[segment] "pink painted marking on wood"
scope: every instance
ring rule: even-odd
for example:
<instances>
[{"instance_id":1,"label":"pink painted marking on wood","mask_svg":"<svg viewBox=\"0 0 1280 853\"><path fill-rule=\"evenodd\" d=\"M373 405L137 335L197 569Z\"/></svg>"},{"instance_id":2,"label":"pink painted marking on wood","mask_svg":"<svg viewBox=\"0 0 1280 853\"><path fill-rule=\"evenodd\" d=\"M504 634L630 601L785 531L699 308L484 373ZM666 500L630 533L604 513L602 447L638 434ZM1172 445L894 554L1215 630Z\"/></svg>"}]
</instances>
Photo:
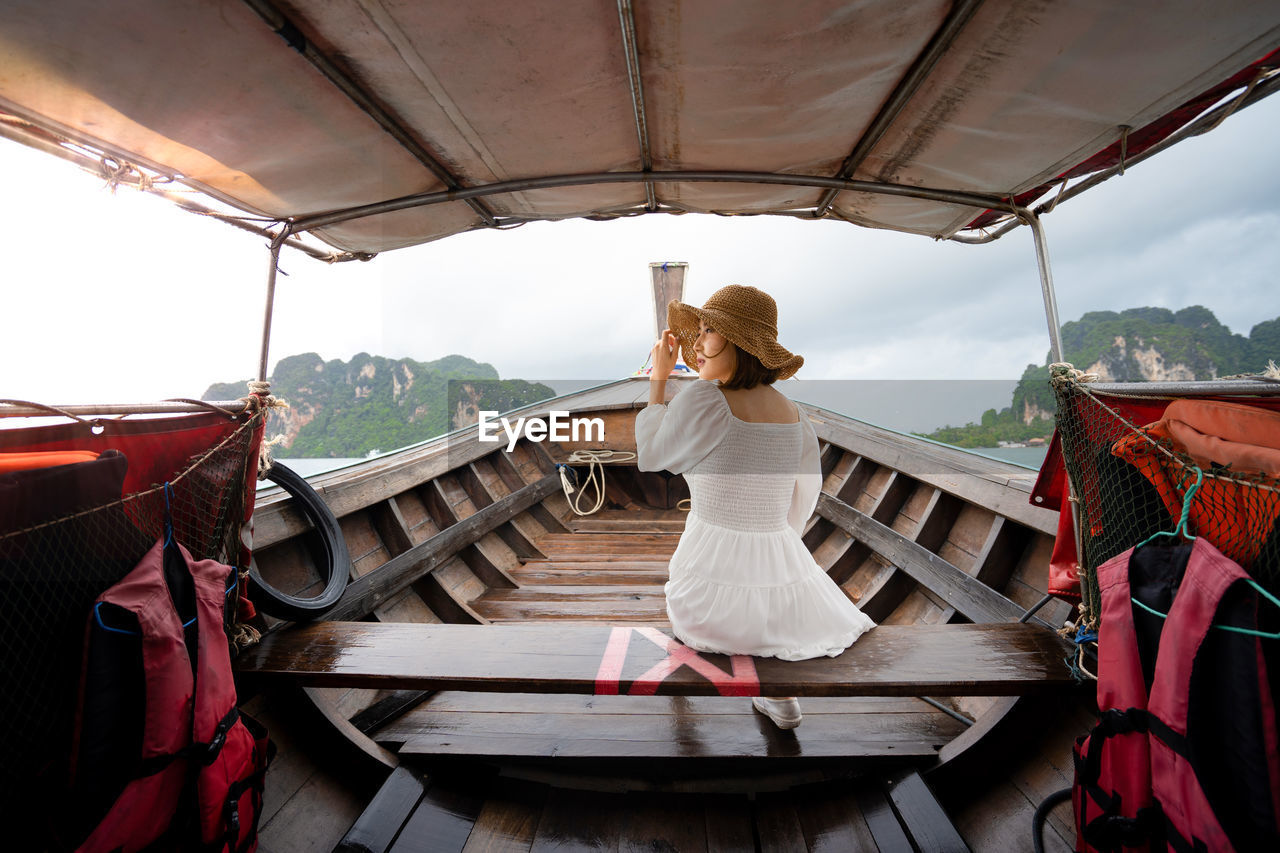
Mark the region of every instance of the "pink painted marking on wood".
<instances>
[{"instance_id":1,"label":"pink painted marking on wood","mask_svg":"<svg viewBox=\"0 0 1280 853\"><path fill-rule=\"evenodd\" d=\"M613 627L597 673L595 687L595 695L617 695L619 691L619 681L622 673L632 629L625 627Z\"/></svg>"},{"instance_id":2,"label":"pink painted marking on wood","mask_svg":"<svg viewBox=\"0 0 1280 853\"><path fill-rule=\"evenodd\" d=\"M664 680L682 666L688 666L709 680L721 696L760 696L759 682L753 659L745 655L735 655L731 657L732 675L725 672L692 649L652 628L636 628L637 631L664 650L668 656L634 681L628 695L653 695Z\"/></svg>"}]
</instances>

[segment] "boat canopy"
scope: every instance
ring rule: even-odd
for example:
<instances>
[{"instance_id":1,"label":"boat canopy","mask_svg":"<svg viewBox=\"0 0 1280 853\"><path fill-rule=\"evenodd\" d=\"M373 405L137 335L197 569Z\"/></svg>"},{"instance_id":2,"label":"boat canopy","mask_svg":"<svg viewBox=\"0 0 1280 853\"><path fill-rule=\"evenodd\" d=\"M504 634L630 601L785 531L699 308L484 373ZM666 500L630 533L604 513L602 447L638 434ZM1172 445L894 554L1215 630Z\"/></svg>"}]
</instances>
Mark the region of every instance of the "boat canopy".
<instances>
[{"instance_id":1,"label":"boat canopy","mask_svg":"<svg viewBox=\"0 0 1280 853\"><path fill-rule=\"evenodd\" d=\"M782 215L831 219L942 238L968 239L1060 186L1140 155L1232 95L1261 96L1280 44L1280 5L1272 0L985 0L648 0L477 0L275 0L8 0L0 6L0 134L104 165L116 178L155 187L171 181L193 187L238 210L361 256L480 228L580 217L620 217L649 212Z\"/></svg>"}]
</instances>

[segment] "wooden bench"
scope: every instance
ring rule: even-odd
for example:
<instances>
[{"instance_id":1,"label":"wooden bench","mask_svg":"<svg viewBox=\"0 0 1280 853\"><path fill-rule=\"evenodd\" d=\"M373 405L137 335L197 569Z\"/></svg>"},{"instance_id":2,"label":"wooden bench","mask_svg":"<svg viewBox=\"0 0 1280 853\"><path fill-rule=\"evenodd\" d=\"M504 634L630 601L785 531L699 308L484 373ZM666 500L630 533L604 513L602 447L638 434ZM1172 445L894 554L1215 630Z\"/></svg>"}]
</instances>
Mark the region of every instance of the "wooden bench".
<instances>
[{"instance_id":1,"label":"wooden bench","mask_svg":"<svg viewBox=\"0 0 1280 853\"><path fill-rule=\"evenodd\" d=\"M1070 686L1064 641L1043 627L1023 623L887 626L876 627L838 657L789 662L774 659L696 653L654 628L598 625L475 625L355 622L323 622L275 633L236 659L236 669L243 678L285 680L304 685L396 689L615 695L930 696L1020 695Z\"/></svg>"}]
</instances>

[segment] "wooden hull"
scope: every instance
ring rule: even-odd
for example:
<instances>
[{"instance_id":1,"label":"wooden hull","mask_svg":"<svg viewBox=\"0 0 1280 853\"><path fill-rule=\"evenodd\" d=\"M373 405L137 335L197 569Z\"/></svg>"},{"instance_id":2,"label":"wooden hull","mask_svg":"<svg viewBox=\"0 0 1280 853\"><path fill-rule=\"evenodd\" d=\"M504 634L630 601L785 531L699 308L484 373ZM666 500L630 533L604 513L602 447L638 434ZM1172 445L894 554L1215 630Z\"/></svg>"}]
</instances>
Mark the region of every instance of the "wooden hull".
<instances>
[{"instance_id":1,"label":"wooden hull","mask_svg":"<svg viewBox=\"0 0 1280 853\"><path fill-rule=\"evenodd\" d=\"M556 692L471 692L369 687L289 687L283 679L258 679L245 706L266 719L283 750L269 776L261 839L269 851L329 849L345 836L395 824L407 844L458 850L623 849L862 849L869 838L883 846L905 827L919 770L966 843L975 850L1031 849L1030 817L1044 797L1070 784L1070 741L1088 726L1088 691L1059 686L1038 697L979 696L940 688L938 697L854 696L804 699L805 724L783 733L734 696L587 696ZM311 481L339 519L354 567L346 596L326 618L390 622L565 626L606 625L669 630L661 584L685 517L676 504L687 492L681 477L639 472L633 464L606 466L608 505L592 517L573 514L552 465L575 446L522 441L512 450L477 442L471 430ZM822 441L823 495L803 537L818 563L867 614L887 626L1014 622L1043 597L1057 514L1030 505L1030 471L877 428L825 411L806 408ZM255 516L255 557L262 575L284 590L304 594L319 587L309 526L286 495L264 493ZM635 449L631 423L648 394L644 382L622 381L543 405L606 419L606 448ZM1046 850L1069 850L1073 837L1068 806L1050 813ZM1069 605L1054 600L1033 616L1055 627L1072 614ZM397 798L417 804L400 813L377 804ZM374 792L396 765L396 784Z\"/></svg>"}]
</instances>

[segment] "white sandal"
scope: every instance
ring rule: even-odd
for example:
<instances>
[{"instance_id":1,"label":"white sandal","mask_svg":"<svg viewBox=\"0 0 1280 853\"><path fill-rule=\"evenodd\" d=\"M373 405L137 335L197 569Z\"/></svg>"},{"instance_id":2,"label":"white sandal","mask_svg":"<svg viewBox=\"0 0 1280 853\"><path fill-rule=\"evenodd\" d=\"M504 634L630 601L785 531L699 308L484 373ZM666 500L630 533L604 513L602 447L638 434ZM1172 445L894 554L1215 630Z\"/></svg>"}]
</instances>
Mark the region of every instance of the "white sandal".
<instances>
[{"instance_id":1,"label":"white sandal","mask_svg":"<svg viewBox=\"0 0 1280 853\"><path fill-rule=\"evenodd\" d=\"M763 697L756 697L751 700L754 709L770 718L779 729L788 730L799 726L803 718L797 698L779 699Z\"/></svg>"}]
</instances>

